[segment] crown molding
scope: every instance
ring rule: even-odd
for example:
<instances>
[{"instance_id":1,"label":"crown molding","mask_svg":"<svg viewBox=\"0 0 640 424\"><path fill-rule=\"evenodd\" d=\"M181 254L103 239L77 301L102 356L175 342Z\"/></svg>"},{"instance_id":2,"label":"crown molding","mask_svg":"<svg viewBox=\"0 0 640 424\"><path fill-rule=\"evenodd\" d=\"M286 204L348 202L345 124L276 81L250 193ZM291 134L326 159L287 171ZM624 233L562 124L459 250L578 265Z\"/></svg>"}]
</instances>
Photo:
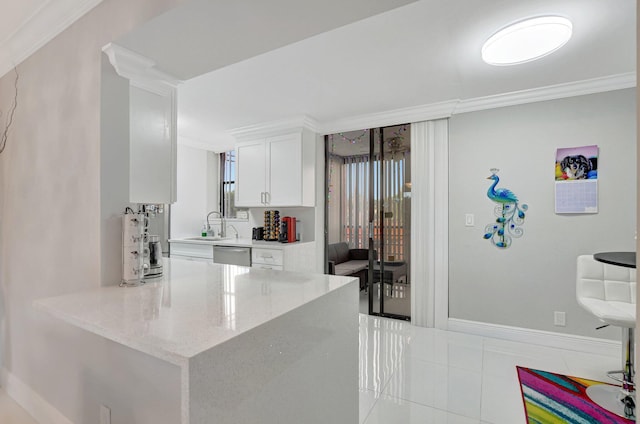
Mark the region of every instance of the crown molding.
<instances>
[{"instance_id":1,"label":"crown molding","mask_svg":"<svg viewBox=\"0 0 640 424\"><path fill-rule=\"evenodd\" d=\"M489 109L557 99L591 94L635 87L636 85L636 73L632 72L603 77L560 84L518 91L495 95L470 99L461 100L452 113L457 114Z\"/></svg>"},{"instance_id":2,"label":"crown molding","mask_svg":"<svg viewBox=\"0 0 640 424\"><path fill-rule=\"evenodd\" d=\"M330 134L367 128L380 127L446 118L451 116L459 100L448 100L448 101L411 107L396 109L388 111L361 115L349 118L340 119L323 123L320 127L318 132L322 134Z\"/></svg>"},{"instance_id":3,"label":"crown molding","mask_svg":"<svg viewBox=\"0 0 640 424\"><path fill-rule=\"evenodd\" d=\"M380 127L447 118L457 114L496 108L591 94L636 87L636 73L627 73L518 91L483 97L462 100L456 99L442 102L349 117L322 123L306 116L302 116L248 126L231 130L227 133L238 140L250 138L256 138L273 135L286 130L291 130L302 127L322 135L368 128Z\"/></svg>"},{"instance_id":4,"label":"crown molding","mask_svg":"<svg viewBox=\"0 0 640 424\"><path fill-rule=\"evenodd\" d=\"M109 43L102 48L103 52L107 55L111 64L119 75L130 80L131 85L163 95L173 92L182 81L171 75L156 68L155 62L139 54L113 43Z\"/></svg>"},{"instance_id":5,"label":"crown molding","mask_svg":"<svg viewBox=\"0 0 640 424\"><path fill-rule=\"evenodd\" d=\"M598 93L636 87L636 73L631 72L603 77L560 84L463 100L455 99L442 102L361 115L325 122L319 122L307 116L302 116L276 121L248 126L231 130L228 133L237 139L255 138L273 135L283 131L303 127L322 135L356 130L447 118L457 114L516 105Z\"/></svg>"},{"instance_id":6,"label":"crown molding","mask_svg":"<svg viewBox=\"0 0 640 424\"><path fill-rule=\"evenodd\" d=\"M85 14L99 4L103 0L48 0L24 23L11 35L7 39L0 42L0 52L4 52L0 57L0 77L22 62Z\"/></svg>"},{"instance_id":7,"label":"crown molding","mask_svg":"<svg viewBox=\"0 0 640 424\"><path fill-rule=\"evenodd\" d=\"M443 102L411 107L341 119L320 124L319 133L324 134L330 134L366 128L379 127L446 118L462 113L557 99L598 93L636 87L636 73L630 72L602 77L500 94L463 100L451 100Z\"/></svg>"},{"instance_id":8,"label":"crown molding","mask_svg":"<svg viewBox=\"0 0 640 424\"><path fill-rule=\"evenodd\" d=\"M305 115L301 115L294 117L237 128L228 131L228 134L238 140L253 138L267 137L280 134L284 131L289 131L298 129L301 130L306 129L316 133L320 132L320 128L318 123L315 119Z\"/></svg>"}]
</instances>

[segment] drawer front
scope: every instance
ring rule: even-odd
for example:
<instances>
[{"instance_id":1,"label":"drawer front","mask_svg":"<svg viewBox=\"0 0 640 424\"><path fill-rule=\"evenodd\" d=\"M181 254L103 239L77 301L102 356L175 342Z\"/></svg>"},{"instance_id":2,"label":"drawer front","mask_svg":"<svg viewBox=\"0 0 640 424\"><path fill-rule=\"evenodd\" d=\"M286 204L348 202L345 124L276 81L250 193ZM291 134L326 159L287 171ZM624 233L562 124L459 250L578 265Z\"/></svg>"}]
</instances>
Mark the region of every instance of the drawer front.
<instances>
[{"instance_id":1,"label":"drawer front","mask_svg":"<svg viewBox=\"0 0 640 424\"><path fill-rule=\"evenodd\" d=\"M170 243L170 256L186 256L198 258L202 258L206 259L213 260L213 246L205 244L177 243L172 242L174 243Z\"/></svg>"},{"instance_id":2,"label":"drawer front","mask_svg":"<svg viewBox=\"0 0 640 424\"><path fill-rule=\"evenodd\" d=\"M283 250L278 249L252 248L252 263L257 264L276 265L283 266Z\"/></svg>"},{"instance_id":3,"label":"drawer front","mask_svg":"<svg viewBox=\"0 0 640 424\"><path fill-rule=\"evenodd\" d=\"M270 269L283 271L283 266L279 265L275 265L261 264L255 263L251 265L253 268L264 269Z\"/></svg>"},{"instance_id":4,"label":"drawer front","mask_svg":"<svg viewBox=\"0 0 640 424\"><path fill-rule=\"evenodd\" d=\"M172 253L171 258L178 259L182 259L191 261L204 262L211 262L211 259L207 258L196 257L190 256L183 256L181 255L173 254Z\"/></svg>"}]
</instances>

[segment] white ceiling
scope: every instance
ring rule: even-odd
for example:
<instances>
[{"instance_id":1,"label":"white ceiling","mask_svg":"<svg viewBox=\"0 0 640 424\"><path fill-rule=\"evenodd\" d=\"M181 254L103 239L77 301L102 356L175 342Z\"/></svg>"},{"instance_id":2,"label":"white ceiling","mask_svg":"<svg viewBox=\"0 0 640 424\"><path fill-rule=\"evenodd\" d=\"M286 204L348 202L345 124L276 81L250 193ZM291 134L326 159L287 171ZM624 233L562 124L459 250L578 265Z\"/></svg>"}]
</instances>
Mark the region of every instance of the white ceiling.
<instances>
[{"instance_id":1,"label":"white ceiling","mask_svg":"<svg viewBox=\"0 0 640 424\"><path fill-rule=\"evenodd\" d=\"M2 0L0 3L2 14L0 14L0 40L6 40L35 13L42 7L46 0L22 0L18 1L14 0Z\"/></svg>"},{"instance_id":2,"label":"white ceiling","mask_svg":"<svg viewBox=\"0 0 640 424\"><path fill-rule=\"evenodd\" d=\"M117 40L117 44L152 59L160 69L180 79L185 80L258 55L292 43L386 11L412 2L416 0L256 0L189 0L182 5L156 18Z\"/></svg>"},{"instance_id":3,"label":"white ceiling","mask_svg":"<svg viewBox=\"0 0 640 424\"><path fill-rule=\"evenodd\" d=\"M16 66L33 53L102 1L103 0L0 0L0 77Z\"/></svg>"},{"instance_id":4,"label":"white ceiling","mask_svg":"<svg viewBox=\"0 0 640 424\"><path fill-rule=\"evenodd\" d=\"M189 0L180 7L150 22L117 42L156 61L159 68L187 80L179 89L179 138L184 142L193 142L219 152L231 146L230 130L307 115L323 124L345 118L458 99L467 99L570 82L635 72L636 39L635 0L364 0L305 0L235 0ZM0 0L0 76L5 73L101 0ZM538 61L512 67L492 67L480 61L480 48L484 40L500 27L524 17L541 14L560 14L570 18L574 25L574 36L564 48Z\"/></svg>"},{"instance_id":5,"label":"white ceiling","mask_svg":"<svg viewBox=\"0 0 640 424\"><path fill-rule=\"evenodd\" d=\"M422 0L305 39L221 68L186 81L179 89L179 139L207 145L213 150L220 151L233 146L229 130L305 115L323 124L343 118L458 99L468 99L612 75L635 72L636 37L635 0L474 0ZM538 61L515 66L495 67L481 62L480 52L483 42L499 28L524 17L542 14L560 14L570 18L574 25L574 36L561 50ZM199 51L200 43L195 40L191 45L192 51ZM226 44L235 45L234 37L229 37ZM216 46L209 46L208 51L216 52Z\"/></svg>"}]
</instances>

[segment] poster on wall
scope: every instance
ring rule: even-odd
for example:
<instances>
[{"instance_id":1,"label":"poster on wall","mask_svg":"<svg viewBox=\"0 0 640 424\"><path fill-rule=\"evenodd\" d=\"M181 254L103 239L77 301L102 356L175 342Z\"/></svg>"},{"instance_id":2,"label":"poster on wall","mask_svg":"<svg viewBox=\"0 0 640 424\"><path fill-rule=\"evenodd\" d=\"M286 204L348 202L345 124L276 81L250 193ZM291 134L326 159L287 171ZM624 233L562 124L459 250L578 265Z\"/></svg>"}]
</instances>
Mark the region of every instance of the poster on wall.
<instances>
[{"instance_id":1,"label":"poster on wall","mask_svg":"<svg viewBox=\"0 0 640 424\"><path fill-rule=\"evenodd\" d=\"M585 146L557 149L555 171L555 210L556 214L571 213L598 213L598 145Z\"/></svg>"}]
</instances>

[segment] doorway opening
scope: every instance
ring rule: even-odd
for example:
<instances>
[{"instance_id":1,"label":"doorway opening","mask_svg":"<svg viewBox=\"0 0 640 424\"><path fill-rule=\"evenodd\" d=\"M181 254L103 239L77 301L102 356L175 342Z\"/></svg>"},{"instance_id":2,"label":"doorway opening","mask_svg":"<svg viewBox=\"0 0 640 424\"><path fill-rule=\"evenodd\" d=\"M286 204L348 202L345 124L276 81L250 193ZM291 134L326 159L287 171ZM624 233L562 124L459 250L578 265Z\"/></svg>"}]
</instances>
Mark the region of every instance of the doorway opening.
<instances>
[{"instance_id":1,"label":"doorway opening","mask_svg":"<svg viewBox=\"0 0 640 424\"><path fill-rule=\"evenodd\" d=\"M325 241L327 254L327 273L354 276L360 279L360 313L410 320L411 306L410 244L411 214L410 124L400 125L327 135L325 139L326 151L326 174L327 188Z\"/></svg>"}]
</instances>

